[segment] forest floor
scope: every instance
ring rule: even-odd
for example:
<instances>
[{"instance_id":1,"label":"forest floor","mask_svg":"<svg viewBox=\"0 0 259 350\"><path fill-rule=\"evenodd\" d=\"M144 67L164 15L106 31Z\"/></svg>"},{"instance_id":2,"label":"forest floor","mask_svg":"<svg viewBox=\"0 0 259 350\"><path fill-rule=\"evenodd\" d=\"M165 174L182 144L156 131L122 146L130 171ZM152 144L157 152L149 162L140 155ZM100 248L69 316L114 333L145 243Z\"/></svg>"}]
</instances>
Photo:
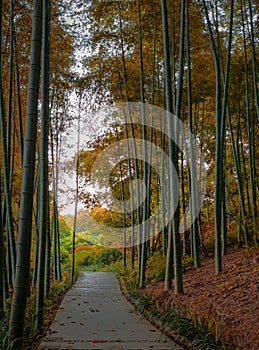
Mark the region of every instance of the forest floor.
<instances>
[{"instance_id":1,"label":"forest floor","mask_svg":"<svg viewBox=\"0 0 259 350\"><path fill-rule=\"evenodd\" d=\"M191 268L184 272L183 276L184 288L184 294L180 295L174 296L174 290L165 291L163 282L150 284L141 292L146 293L151 293L158 303L161 310L166 310L173 303L177 312L182 312L187 316L202 321L213 334L217 337L222 337L224 343L236 345L239 349L250 350L255 350L259 349L259 249L251 250L240 249L236 250L232 249L223 258L223 272L215 276L214 261L213 257L205 258L201 261L201 267L197 269Z\"/></svg>"}]
</instances>

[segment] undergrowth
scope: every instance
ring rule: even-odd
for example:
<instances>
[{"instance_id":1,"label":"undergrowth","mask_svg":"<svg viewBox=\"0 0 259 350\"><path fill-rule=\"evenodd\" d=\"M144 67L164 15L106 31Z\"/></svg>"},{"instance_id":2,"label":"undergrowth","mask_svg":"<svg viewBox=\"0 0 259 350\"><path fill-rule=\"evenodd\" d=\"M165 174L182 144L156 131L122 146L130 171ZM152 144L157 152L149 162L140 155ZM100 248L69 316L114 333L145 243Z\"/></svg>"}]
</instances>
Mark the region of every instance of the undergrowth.
<instances>
[{"instance_id":1,"label":"undergrowth","mask_svg":"<svg viewBox=\"0 0 259 350\"><path fill-rule=\"evenodd\" d=\"M45 298L44 313L43 327L41 331L38 331L36 327L36 291L32 290L28 299L27 303L25 319L24 336L24 349L28 349L33 350L35 343L39 342L45 332L53 320L59 305L61 301L63 296L70 287L69 281L65 278L63 282L52 282L51 287L48 297ZM8 335L9 329L8 325L9 321L8 320L10 313L12 298L9 298L6 302L6 317L0 321L0 350L15 350L12 344L8 344Z\"/></svg>"},{"instance_id":2,"label":"undergrowth","mask_svg":"<svg viewBox=\"0 0 259 350\"><path fill-rule=\"evenodd\" d=\"M217 321L212 319L208 322L203 322L195 312L192 307L180 313L176 312L173 304L168 305L166 309L162 309L158 302L152 294L138 289L137 274L136 269L131 270L115 263L109 267L109 270L114 272L120 280L121 287L126 293L134 304L137 311L139 312L152 323L160 328L163 332L174 340L180 342L182 347L186 347L186 349L209 350L233 350L237 348L224 344L221 336L224 329L222 327L222 320ZM148 268L150 275L152 275L146 278L153 283L154 283L161 279L163 272L163 262L156 268L151 269L151 263ZM186 261L186 265L189 265L190 261ZM157 260L158 256L153 258Z\"/></svg>"},{"instance_id":3,"label":"undergrowth","mask_svg":"<svg viewBox=\"0 0 259 350\"><path fill-rule=\"evenodd\" d=\"M200 321L196 314L190 314L187 316L183 313L177 313L175 310L173 305L167 310L162 310L157 302L153 297L151 293L147 293L137 290L128 290L128 294L134 300L136 309L145 317L149 319L150 322L161 327L163 332L175 340L178 339L181 345L185 345L188 349L190 348L200 350L218 350L223 349L227 350L234 349L232 346L224 345L221 338L221 332L222 330L220 324L211 322L209 327L208 327Z\"/></svg>"}]
</instances>

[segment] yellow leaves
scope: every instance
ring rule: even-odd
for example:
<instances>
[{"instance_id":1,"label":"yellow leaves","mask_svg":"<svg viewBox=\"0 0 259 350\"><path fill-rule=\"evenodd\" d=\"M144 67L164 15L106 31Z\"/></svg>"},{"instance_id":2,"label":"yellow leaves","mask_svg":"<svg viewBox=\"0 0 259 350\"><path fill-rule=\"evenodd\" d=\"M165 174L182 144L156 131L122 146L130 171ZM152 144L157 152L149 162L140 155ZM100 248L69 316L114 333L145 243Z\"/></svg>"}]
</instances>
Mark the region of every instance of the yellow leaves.
<instances>
[{"instance_id":1,"label":"yellow leaves","mask_svg":"<svg viewBox=\"0 0 259 350\"><path fill-rule=\"evenodd\" d=\"M223 282L221 284L217 285L217 289L220 291L230 291L235 288L237 287L236 283L235 283L232 281L227 281Z\"/></svg>"},{"instance_id":2,"label":"yellow leaves","mask_svg":"<svg viewBox=\"0 0 259 350\"><path fill-rule=\"evenodd\" d=\"M68 271L64 271L62 274L62 279L66 284L66 282L70 282L70 273Z\"/></svg>"}]
</instances>

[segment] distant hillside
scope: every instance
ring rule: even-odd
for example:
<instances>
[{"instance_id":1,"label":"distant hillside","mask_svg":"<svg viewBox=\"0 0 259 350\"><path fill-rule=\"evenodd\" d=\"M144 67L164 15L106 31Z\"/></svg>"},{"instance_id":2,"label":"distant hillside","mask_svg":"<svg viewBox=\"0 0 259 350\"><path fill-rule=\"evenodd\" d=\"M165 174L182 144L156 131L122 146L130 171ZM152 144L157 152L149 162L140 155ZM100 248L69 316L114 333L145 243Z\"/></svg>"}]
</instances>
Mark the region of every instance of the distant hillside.
<instances>
[{"instance_id":1,"label":"distant hillside","mask_svg":"<svg viewBox=\"0 0 259 350\"><path fill-rule=\"evenodd\" d=\"M107 229L104 234L104 232L99 232L98 227L95 223L95 221L91 221L87 220L88 215L88 211L84 209L79 210L77 215L76 234L76 239L81 241L79 243L85 243L94 245L98 245L106 247L117 247L119 242L120 238L116 237L114 233L114 228L108 226L106 221L104 224L107 225ZM72 231L74 223L74 219L73 215L64 215L62 218Z\"/></svg>"},{"instance_id":2,"label":"distant hillside","mask_svg":"<svg viewBox=\"0 0 259 350\"><path fill-rule=\"evenodd\" d=\"M77 214L77 219L76 232L83 232L90 228L87 227L86 219L86 215L87 211L84 209L80 209ZM63 216L63 217L67 224L73 229L74 221L74 216L70 214L66 215Z\"/></svg>"}]
</instances>

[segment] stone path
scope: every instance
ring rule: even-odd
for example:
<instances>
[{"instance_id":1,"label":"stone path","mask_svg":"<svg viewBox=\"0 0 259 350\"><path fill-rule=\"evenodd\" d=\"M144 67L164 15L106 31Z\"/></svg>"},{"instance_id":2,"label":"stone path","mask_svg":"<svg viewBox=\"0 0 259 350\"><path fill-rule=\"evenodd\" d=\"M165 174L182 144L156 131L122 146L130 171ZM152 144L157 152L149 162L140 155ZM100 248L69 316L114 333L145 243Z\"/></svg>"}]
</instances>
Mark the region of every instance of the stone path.
<instances>
[{"instance_id":1,"label":"stone path","mask_svg":"<svg viewBox=\"0 0 259 350\"><path fill-rule=\"evenodd\" d=\"M53 323L52 324L47 335L38 349L45 350L84 349L127 350L171 350L176 349L180 350L181 348L163 335L146 320L142 320L140 316L135 313L133 307L125 298L120 291L119 284L117 280L112 273L106 273L84 272L80 276L73 288L69 290L64 298Z\"/></svg>"}]
</instances>

